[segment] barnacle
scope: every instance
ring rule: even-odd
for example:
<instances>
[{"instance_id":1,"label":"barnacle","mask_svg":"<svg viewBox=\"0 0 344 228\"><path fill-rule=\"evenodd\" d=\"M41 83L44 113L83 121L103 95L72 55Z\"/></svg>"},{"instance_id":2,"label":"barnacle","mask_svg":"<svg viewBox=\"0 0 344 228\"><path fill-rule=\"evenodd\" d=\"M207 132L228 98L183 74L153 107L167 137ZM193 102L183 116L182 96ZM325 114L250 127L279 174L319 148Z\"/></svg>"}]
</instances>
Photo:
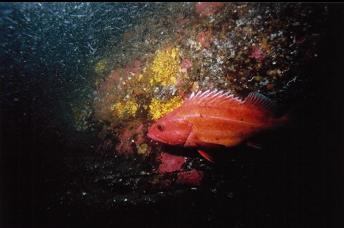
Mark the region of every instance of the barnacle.
<instances>
[{"instance_id":1,"label":"barnacle","mask_svg":"<svg viewBox=\"0 0 344 228\"><path fill-rule=\"evenodd\" d=\"M111 108L111 109L118 118L123 119L130 117L134 117L139 107L139 106L135 101L131 100L124 102L118 102L114 104Z\"/></svg>"},{"instance_id":2,"label":"barnacle","mask_svg":"<svg viewBox=\"0 0 344 228\"><path fill-rule=\"evenodd\" d=\"M179 52L179 48L167 48L169 49L162 50L158 50L156 53L150 68L151 75L150 76L150 83L151 85L160 84L163 86L172 85L176 84L177 79L176 79L180 64Z\"/></svg>"},{"instance_id":3,"label":"barnacle","mask_svg":"<svg viewBox=\"0 0 344 228\"><path fill-rule=\"evenodd\" d=\"M171 100L164 101L154 98L152 99L150 104L149 107L149 111L152 119L158 119L167 113L171 111L181 105L182 101L182 98L179 96L177 96L170 99Z\"/></svg>"}]
</instances>

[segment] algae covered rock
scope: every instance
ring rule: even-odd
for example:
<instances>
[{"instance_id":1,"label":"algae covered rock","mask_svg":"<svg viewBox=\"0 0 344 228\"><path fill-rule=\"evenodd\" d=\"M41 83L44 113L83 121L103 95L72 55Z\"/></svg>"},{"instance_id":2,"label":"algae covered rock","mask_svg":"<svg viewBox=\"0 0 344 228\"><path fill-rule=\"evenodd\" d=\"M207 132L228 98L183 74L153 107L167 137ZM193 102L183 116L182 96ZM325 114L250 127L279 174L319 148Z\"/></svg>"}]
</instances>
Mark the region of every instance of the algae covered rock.
<instances>
[{"instance_id":1,"label":"algae covered rock","mask_svg":"<svg viewBox=\"0 0 344 228\"><path fill-rule=\"evenodd\" d=\"M108 49L107 55L109 59L103 58L95 64L95 88L92 106L95 120L107 126L111 126L111 134L121 135L125 128L133 123L139 122L147 128L149 124L180 105L189 94L198 90L219 89L232 92L234 95L244 97L250 92L257 91L286 103L290 97L301 96L302 88L310 77L307 70L318 56L318 45L324 30L322 26L326 20L327 10L325 5L294 4L288 3L217 3L165 3L156 17L143 16L141 22L124 32L120 42ZM145 147L140 144L149 144L143 131L143 142L135 145L137 154L144 154ZM106 74L108 67L113 70Z\"/></svg>"}]
</instances>

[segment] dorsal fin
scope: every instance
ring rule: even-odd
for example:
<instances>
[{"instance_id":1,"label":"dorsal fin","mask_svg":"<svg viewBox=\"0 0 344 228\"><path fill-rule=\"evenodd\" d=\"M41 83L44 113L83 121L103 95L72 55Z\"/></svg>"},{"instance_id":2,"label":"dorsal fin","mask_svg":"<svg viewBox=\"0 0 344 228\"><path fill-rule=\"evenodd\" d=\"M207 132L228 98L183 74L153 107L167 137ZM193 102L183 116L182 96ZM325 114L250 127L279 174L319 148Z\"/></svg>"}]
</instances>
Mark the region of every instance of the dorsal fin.
<instances>
[{"instance_id":1,"label":"dorsal fin","mask_svg":"<svg viewBox=\"0 0 344 228\"><path fill-rule=\"evenodd\" d=\"M232 94L229 92L219 91L215 89L216 90L209 90L202 92L200 91L196 93L192 93L189 98L185 101L185 103L190 104L190 103L199 105L204 106L217 106L238 105L243 103L243 102L240 98L236 97Z\"/></svg>"},{"instance_id":2,"label":"dorsal fin","mask_svg":"<svg viewBox=\"0 0 344 228\"><path fill-rule=\"evenodd\" d=\"M274 112L276 108L276 104L271 100L267 97L257 92L252 92L245 98L244 103L245 104L250 104L260 108L266 111L270 112Z\"/></svg>"}]
</instances>

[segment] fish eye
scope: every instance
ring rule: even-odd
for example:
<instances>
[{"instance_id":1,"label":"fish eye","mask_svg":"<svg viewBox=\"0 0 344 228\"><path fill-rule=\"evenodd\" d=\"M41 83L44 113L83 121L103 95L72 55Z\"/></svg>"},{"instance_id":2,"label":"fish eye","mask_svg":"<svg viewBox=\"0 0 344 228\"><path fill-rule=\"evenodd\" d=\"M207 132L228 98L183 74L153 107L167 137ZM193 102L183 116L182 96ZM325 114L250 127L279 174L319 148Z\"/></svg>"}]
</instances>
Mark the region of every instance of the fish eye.
<instances>
[{"instance_id":1,"label":"fish eye","mask_svg":"<svg viewBox=\"0 0 344 228\"><path fill-rule=\"evenodd\" d=\"M159 131L163 131L164 129L164 127L160 124L158 124L157 127Z\"/></svg>"}]
</instances>

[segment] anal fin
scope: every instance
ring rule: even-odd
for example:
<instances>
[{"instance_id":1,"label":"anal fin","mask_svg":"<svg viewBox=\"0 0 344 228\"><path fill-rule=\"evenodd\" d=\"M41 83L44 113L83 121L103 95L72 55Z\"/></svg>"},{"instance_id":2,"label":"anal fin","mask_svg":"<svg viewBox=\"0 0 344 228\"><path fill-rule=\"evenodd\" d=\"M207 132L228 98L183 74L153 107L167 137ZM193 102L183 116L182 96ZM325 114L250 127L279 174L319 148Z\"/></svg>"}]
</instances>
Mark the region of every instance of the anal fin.
<instances>
[{"instance_id":1,"label":"anal fin","mask_svg":"<svg viewBox=\"0 0 344 228\"><path fill-rule=\"evenodd\" d=\"M202 150L198 150L198 152L202 157L211 162L214 163L214 157L208 153Z\"/></svg>"}]
</instances>

